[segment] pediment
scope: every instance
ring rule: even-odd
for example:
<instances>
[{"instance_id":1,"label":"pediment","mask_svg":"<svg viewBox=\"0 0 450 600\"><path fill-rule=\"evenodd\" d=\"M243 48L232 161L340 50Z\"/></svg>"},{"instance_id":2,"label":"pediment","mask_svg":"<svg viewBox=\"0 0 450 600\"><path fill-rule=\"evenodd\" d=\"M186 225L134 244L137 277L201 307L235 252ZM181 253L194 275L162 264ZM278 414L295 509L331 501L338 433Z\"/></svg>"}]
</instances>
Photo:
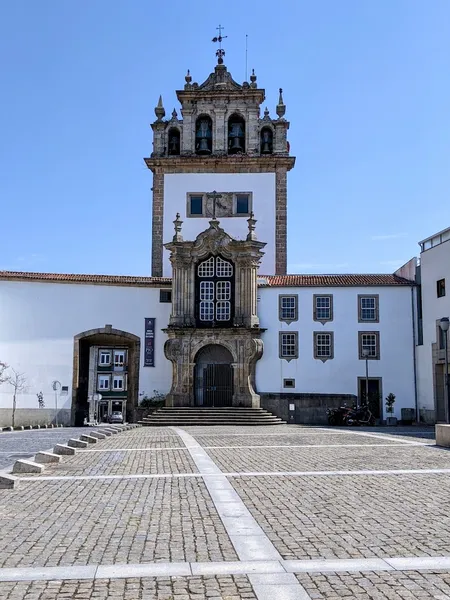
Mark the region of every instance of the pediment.
<instances>
[{"instance_id":1,"label":"pediment","mask_svg":"<svg viewBox=\"0 0 450 600\"><path fill-rule=\"evenodd\" d=\"M211 220L209 228L198 235L194 243L193 248L195 254L200 255L208 253L216 254L225 250L230 243L235 240L221 228L217 220Z\"/></svg>"},{"instance_id":2,"label":"pediment","mask_svg":"<svg viewBox=\"0 0 450 600\"><path fill-rule=\"evenodd\" d=\"M208 78L201 84L197 88L198 91L238 91L243 89L242 86L235 81L224 65L217 65L214 72L210 74Z\"/></svg>"}]
</instances>

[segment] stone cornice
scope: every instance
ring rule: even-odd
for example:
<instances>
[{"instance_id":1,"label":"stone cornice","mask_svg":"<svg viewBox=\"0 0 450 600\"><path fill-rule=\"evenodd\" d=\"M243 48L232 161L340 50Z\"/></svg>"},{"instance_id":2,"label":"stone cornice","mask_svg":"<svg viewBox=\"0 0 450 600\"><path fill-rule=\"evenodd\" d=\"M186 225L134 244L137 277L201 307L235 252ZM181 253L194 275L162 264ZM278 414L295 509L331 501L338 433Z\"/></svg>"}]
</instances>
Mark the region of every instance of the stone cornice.
<instances>
[{"instance_id":1,"label":"stone cornice","mask_svg":"<svg viewBox=\"0 0 450 600\"><path fill-rule=\"evenodd\" d=\"M294 167L295 161L295 157L280 155L257 156L239 155L218 155L205 157L195 155L185 156L158 157L143 158L147 167L155 173L163 173L167 174L180 173L211 173L215 172L222 173L258 173L275 172L281 168L289 171Z\"/></svg>"}]
</instances>

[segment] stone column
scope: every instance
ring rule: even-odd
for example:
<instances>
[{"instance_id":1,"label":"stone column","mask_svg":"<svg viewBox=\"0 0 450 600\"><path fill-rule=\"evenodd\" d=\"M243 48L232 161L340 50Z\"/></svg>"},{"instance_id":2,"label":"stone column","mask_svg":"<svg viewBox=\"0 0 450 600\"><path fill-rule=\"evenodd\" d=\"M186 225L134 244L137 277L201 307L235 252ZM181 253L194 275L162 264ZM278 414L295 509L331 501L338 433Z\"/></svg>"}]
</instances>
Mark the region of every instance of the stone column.
<instances>
[{"instance_id":1,"label":"stone column","mask_svg":"<svg viewBox=\"0 0 450 600\"><path fill-rule=\"evenodd\" d=\"M259 128L258 123L259 111L259 107L249 108L248 112L248 116L247 129L246 150L247 154L252 155L259 154Z\"/></svg>"},{"instance_id":2,"label":"stone column","mask_svg":"<svg viewBox=\"0 0 450 600\"><path fill-rule=\"evenodd\" d=\"M215 124L213 142L213 153L218 154L227 154L227 123L225 119L225 108L216 106L214 110L215 120Z\"/></svg>"},{"instance_id":3,"label":"stone column","mask_svg":"<svg viewBox=\"0 0 450 600\"><path fill-rule=\"evenodd\" d=\"M285 167L280 167L276 169L276 221L275 242L276 246L275 259L275 273L278 275L284 275L287 271L287 171Z\"/></svg>"},{"instance_id":4,"label":"stone column","mask_svg":"<svg viewBox=\"0 0 450 600\"><path fill-rule=\"evenodd\" d=\"M154 171L153 180L153 193L152 216L152 277L163 277L163 220L164 198L164 173L158 169Z\"/></svg>"},{"instance_id":5,"label":"stone column","mask_svg":"<svg viewBox=\"0 0 450 600\"><path fill-rule=\"evenodd\" d=\"M181 155L186 154L191 154L195 152L195 134L194 130L195 126L195 123L193 119L193 110L189 108L183 108L181 111L183 118L183 125L181 141Z\"/></svg>"}]
</instances>

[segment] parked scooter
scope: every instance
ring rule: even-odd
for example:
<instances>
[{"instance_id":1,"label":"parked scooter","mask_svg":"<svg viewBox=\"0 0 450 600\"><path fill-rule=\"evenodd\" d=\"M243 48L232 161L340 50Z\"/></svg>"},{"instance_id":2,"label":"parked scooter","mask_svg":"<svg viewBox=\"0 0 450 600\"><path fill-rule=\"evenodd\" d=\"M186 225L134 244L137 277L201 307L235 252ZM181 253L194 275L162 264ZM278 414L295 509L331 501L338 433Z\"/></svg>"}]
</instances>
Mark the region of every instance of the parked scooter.
<instances>
[{"instance_id":1,"label":"parked scooter","mask_svg":"<svg viewBox=\"0 0 450 600\"><path fill-rule=\"evenodd\" d=\"M371 426L375 425L375 418L367 405L364 405L359 407L354 407L346 416L346 425L366 425Z\"/></svg>"},{"instance_id":2,"label":"parked scooter","mask_svg":"<svg viewBox=\"0 0 450 600\"><path fill-rule=\"evenodd\" d=\"M367 405L358 407L354 404L351 408L344 404L343 406L335 409L327 409L328 424L333 426L358 425L368 425L372 426L375 425L375 418Z\"/></svg>"},{"instance_id":3,"label":"parked scooter","mask_svg":"<svg viewBox=\"0 0 450 600\"><path fill-rule=\"evenodd\" d=\"M328 424L332 426L339 426L346 425L348 416L350 414L353 412L353 407L348 407L345 403L344 405L338 408L333 408L335 409L328 408L327 411L328 420Z\"/></svg>"}]
</instances>

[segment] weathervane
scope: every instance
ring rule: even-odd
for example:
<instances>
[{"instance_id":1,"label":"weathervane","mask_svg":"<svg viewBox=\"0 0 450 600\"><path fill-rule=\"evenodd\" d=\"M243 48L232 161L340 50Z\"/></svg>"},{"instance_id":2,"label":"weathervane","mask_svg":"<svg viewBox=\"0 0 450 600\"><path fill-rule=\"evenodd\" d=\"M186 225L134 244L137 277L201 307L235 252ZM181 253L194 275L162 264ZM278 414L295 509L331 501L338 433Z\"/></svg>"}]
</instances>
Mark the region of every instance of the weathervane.
<instances>
[{"instance_id":1,"label":"weathervane","mask_svg":"<svg viewBox=\"0 0 450 600\"><path fill-rule=\"evenodd\" d=\"M218 57L218 64L223 64L223 58L225 55L225 50L223 50L221 44L223 39L225 39L229 36L222 36L221 32L223 28L219 23L219 27L215 28L219 31L219 35L213 38L212 41L214 43L219 43L219 48L216 52L216 56Z\"/></svg>"}]
</instances>

